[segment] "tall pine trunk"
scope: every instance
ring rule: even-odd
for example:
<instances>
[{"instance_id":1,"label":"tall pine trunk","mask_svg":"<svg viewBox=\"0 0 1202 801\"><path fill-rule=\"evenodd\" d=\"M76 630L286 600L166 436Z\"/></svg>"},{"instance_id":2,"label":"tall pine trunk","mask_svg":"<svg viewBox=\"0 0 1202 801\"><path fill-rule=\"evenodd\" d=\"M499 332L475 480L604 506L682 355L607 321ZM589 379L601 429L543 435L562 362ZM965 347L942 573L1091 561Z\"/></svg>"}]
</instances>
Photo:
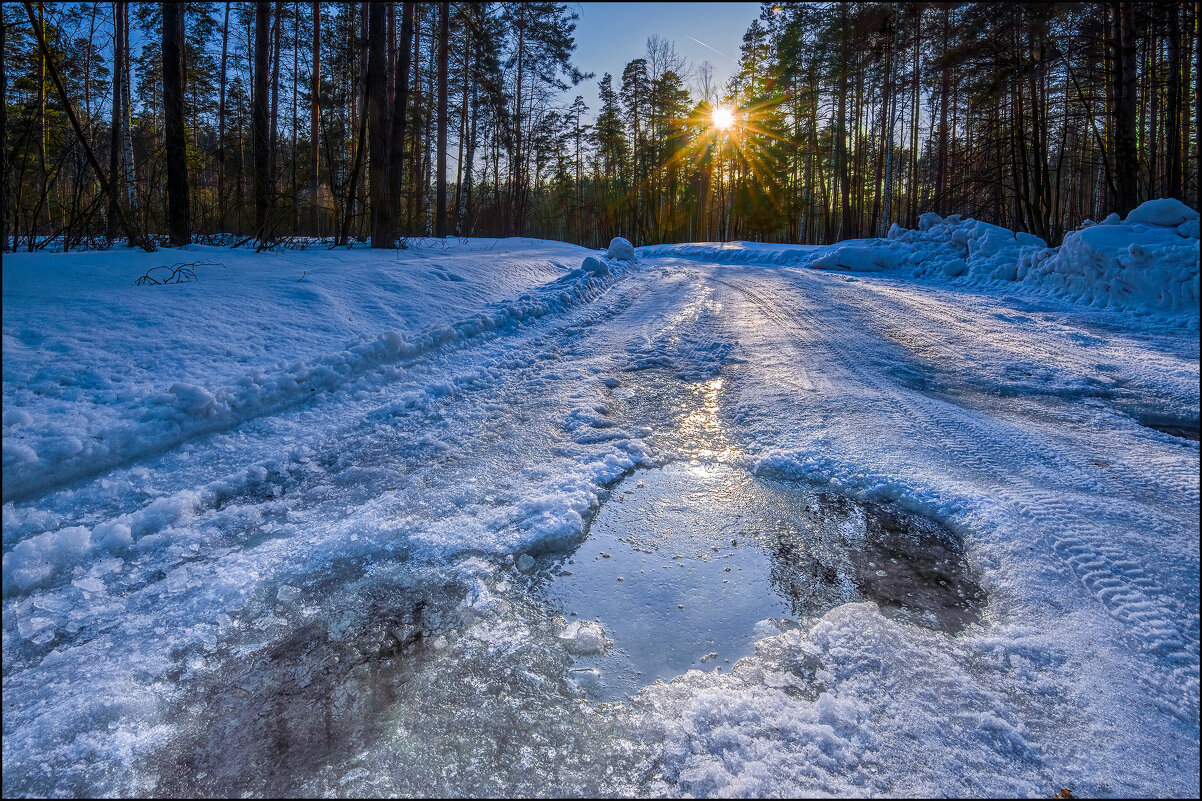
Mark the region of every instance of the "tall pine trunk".
<instances>
[{"instance_id":1,"label":"tall pine trunk","mask_svg":"<svg viewBox=\"0 0 1202 801\"><path fill-rule=\"evenodd\" d=\"M1114 29L1112 34L1114 98L1113 113L1115 137L1114 147L1117 177L1117 196L1113 202L1114 210L1124 217L1137 205L1137 194L1139 167L1138 148L1136 136L1137 110L1136 82L1137 68L1137 57L1132 3L1128 2L1115 2L1112 14Z\"/></svg>"},{"instance_id":2,"label":"tall pine trunk","mask_svg":"<svg viewBox=\"0 0 1202 801\"><path fill-rule=\"evenodd\" d=\"M184 46L185 7L184 3L162 2L162 51L166 178L169 241L177 247L190 243L185 113L184 104L185 83Z\"/></svg>"},{"instance_id":3,"label":"tall pine trunk","mask_svg":"<svg viewBox=\"0 0 1202 801\"><path fill-rule=\"evenodd\" d=\"M113 45L114 49L113 60L113 99L111 105L110 152L110 176L115 183L121 173L122 128L124 123L123 102L124 95L122 85L124 74L122 66L124 62L124 40L120 30L121 17L124 0L113 3L114 30ZM119 194L115 192L110 199L108 231L110 238L114 236L117 230Z\"/></svg>"},{"instance_id":4,"label":"tall pine trunk","mask_svg":"<svg viewBox=\"0 0 1202 801\"><path fill-rule=\"evenodd\" d=\"M320 92L321 3L317 0L313 0L312 7L313 21L311 93L309 154L310 162L309 204L310 208L309 223L311 235L320 236L319 211L319 181L320 177L319 160Z\"/></svg>"},{"instance_id":5,"label":"tall pine trunk","mask_svg":"<svg viewBox=\"0 0 1202 801\"><path fill-rule=\"evenodd\" d=\"M388 167L390 116L387 94L387 20L389 8L386 3L368 3L368 64L366 80L366 111L368 115L370 213L371 223L371 247L376 248L390 248L394 244L390 229L390 216L391 204L389 198Z\"/></svg>"},{"instance_id":6,"label":"tall pine trunk","mask_svg":"<svg viewBox=\"0 0 1202 801\"><path fill-rule=\"evenodd\" d=\"M218 133L217 167L219 231L224 232L226 224L225 169L226 154L225 135L226 120L227 80L226 76L231 2L225 2L224 19L222 30L222 44L219 80Z\"/></svg>"},{"instance_id":7,"label":"tall pine trunk","mask_svg":"<svg viewBox=\"0 0 1202 801\"><path fill-rule=\"evenodd\" d=\"M1166 176L1168 196L1178 199L1183 199L1184 195L1181 184L1181 158L1183 151L1180 146L1181 92L1180 26L1178 16L1180 12L1177 4L1166 4L1166 9L1169 19L1168 41L1169 75L1167 103L1167 130L1166 134L1168 162ZM1188 117L1185 118L1188 126Z\"/></svg>"},{"instance_id":8,"label":"tall pine trunk","mask_svg":"<svg viewBox=\"0 0 1202 801\"><path fill-rule=\"evenodd\" d=\"M256 216L255 221L256 231L261 244L269 240L268 220L271 208L272 181L270 165L271 158L269 132L269 99L268 80L270 43L269 32L270 1L262 0L256 3L254 49L254 95L252 105L252 128Z\"/></svg>"},{"instance_id":9,"label":"tall pine trunk","mask_svg":"<svg viewBox=\"0 0 1202 801\"><path fill-rule=\"evenodd\" d=\"M436 211L435 234L439 237L444 237L446 233L447 199L446 170L447 129L448 125L449 63L449 2L444 1L439 4L440 19L439 24L437 140Z\"/></svg>"},{"instance_id":10,"label":"tall pine trunk","mask_svg":"<svg viewBox=\"0 0 1202 801\"><path fill-rule=\"evenodd\" d=\"M944 214L944 198L948 151L948 127L947 123L951 73L950 64L946 57L950 36L950 8L946 6L943 9L943 48L945 56L943 60L940 93L940 114L936 180L934 204L936 213Z\"/></svg>"},{"instance_id":11,"label":"tall pine trunk","mask_svg":"<svg viewBox=\"0 0 1202 801\"><path fill-rule=\"evenodd\" d=\"M394 83L394 102L392 116L393 130L390 139L390 151L388 180L391 190L391 218L395 231L402 231L404 223L402 219L404 151L407 123L410 79L409 74L416 2L406 2L402 3L402 16Z\"/></svg>"}]
</instances>

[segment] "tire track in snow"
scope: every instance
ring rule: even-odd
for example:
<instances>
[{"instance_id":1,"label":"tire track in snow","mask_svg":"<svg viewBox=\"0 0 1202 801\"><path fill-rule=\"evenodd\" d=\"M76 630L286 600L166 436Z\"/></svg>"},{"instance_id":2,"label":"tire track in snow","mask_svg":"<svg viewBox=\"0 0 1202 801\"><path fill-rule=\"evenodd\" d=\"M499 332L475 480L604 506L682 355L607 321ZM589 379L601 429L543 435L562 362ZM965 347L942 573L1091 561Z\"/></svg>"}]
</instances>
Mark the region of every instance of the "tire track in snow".
<instances>
[{"instance_id":1,"label":"tire track in snow","mask_svg":"<svg viewBox=\"0 0 1202 801\"><path fill-rule=\"evenodd\" d=\"M1114 544L1107 532L1081 518L1082 511L1069 509L1057 494L1029 481L1011 467L1006 476L1008 486L997 483L1000 463L1020 461L1022 469L1042 468L1045 476L1061 471L1088 488L1095 486L1094 477L1062 453L1049 450L1012 425L998 424L988 425L950 403L942 403L938 414L930 408L931 403L917 404L907 391L887 386L846 344L831 336L825 347L849 374L904 410L894 421L916 441L936 441L954 454L957 465L965 466L985 480L1004 505L1041 532L1052 552L1070 568L1087 591L1149 652L1162 661L1172 691L1164 701L1178 716L1196 715L1198 702L1198 612L1160 593L1161 584L1147 568L1133 561L1129 552ZM741 294L784 331L808 330L824 322L800 303L796 313L748 286L713 276L713 280ZM1145 475L1131 474L1135 489L1151 492L1155 487ZM1172 536L1161 521L1149 520L1151 531ZM811 278L809 290L813 293L822 283Z\"/></svg>"},{"instance_id":2,"label":"tire track in snow","mask_svg":"<svg viewBox=\"0 0 1202 801\"><path fill-rule=\"evenodd\" d=\"M194 438L229 430L253 419L285 410L313 398L336 392L377 371L402 370L430 353L460 345L479 336L495 334L594 300L629 269L629 262L603 261L590 257L591 265L572 271L515 299L493 304L469 317L420 331L409 340L396 331L383 332L378 338L311 361L297 360L277 372L248 374L231 386L209 389L179 381L165 391L144 400L131 417L87 433L73 453L51 460L42 460L35 451L10 439L6 430L3 502L20 502L129 463L170 450Z\"/></svg>"}]
</instances>

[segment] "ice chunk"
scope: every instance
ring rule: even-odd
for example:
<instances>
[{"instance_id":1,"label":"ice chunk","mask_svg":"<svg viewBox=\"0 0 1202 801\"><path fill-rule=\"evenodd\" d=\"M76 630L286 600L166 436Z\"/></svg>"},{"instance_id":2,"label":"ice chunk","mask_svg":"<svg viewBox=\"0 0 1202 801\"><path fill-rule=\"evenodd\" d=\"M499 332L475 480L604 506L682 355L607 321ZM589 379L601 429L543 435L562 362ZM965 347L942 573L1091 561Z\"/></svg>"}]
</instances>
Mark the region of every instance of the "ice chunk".
<instances>
[{"instance_id":1,"label":"ice chunk","mask_svg":"<svg viewBox=\"0 0 1202 801\"><path fill-rule=\"evenodd\" d=\"M604 262L596 257L592 256L588 256L583 260L582 269L596 275L609 275L610 271L608 265Z\"/></svg>"},{"instance_id":2,"label":"ice chunk","mask_svg":"<svg viewBox=\"0 0 1202 801\"><path fill-rule=\"evenodd\" d=\"M1129 213L1125 221L1128 225L1140 223L1167 227L1176 227L1185 222L1198 219L1199 213L1180 201L1172 198L1148 200Z\"/></svg>"},{"instance_id":3,"label":"ice chunk","mask_svg":"<svg viewBox=\"0 0 1202 801\"><path fill-rule=\"evenodd\" d=\"M516 559L517 568L523 572L527 572L535 565L535 560L528 554L523 553Z\"/></svg>"},{"instance_id":4,"label":"ice chunk","mask_svg":"<svg viewBox=\"0 0 1202 801\"><path fill-rule=\"evenodd\" d=\"M300 597L300 591L295 587L288 585L281 585L277 591L277 599L282 603L291 603Z\"/></svg>"},{"instance_id":5,"label":"ice chunk","mask_svg":"<svg viewBox=\"0 0 1202 801\"><path fill-rule=\"evenodd\" d=\"M926 231L936 224L943 221L943 219L938 213L932 212L923 213L919 218L919 230Z\"/></svg>"},{"instance_id":6,"label":"ice chunk","mask_svg":"<svg viewBox=\"0 0 1202 801\"><path fill-rule=\"evenodd\" d=\"M17 591L26 591L47 582L60 572L81 562L92 549L91 532L86 527L74 526L36 535L17 544L3 558L3 586L5 597Z\"/></svg>"},{"instance_id":7,"label":"ice chunk","mask_svg":"<svg viewBox=\"0 0 1202 801\"><path fill-rule=\"evenodd\" d=\"M565 627L558 636L561 642L568 651L575 655L590 655L602 652L613 643L605 637L604 629L597 623L588 621L574 621Z\"/></svg>"},{"instance_id":8,"label":"ice chunk","mask_svg":"<svg viewBox=\"0 0 1202 801\"><path fill-rule=\"evenodd\" d=\"M635 256L633 246L630 241L622 237L616 237L612 239L606 253L606 257L612 259L626 260L627 261L634 260Z\"/></svg>"},{"instance_id":9,"label":"ice chunk","mask_svg":"<svg viewBox=\"0 0 1202 801\"><path fill-rule=\"evenodd\" d=\"M27 638L33 638L40 632L53 626L54 622L51 618L39 616L23 616L18 619L18 630L21 636Z\"/></svg>"},{"instance_id":10,"label":"ice chunk","mask_svg":"<svg viewBox=\"0 0 1202 801\"><path fill-rule=\"evenodd\" d=\"M1195 239L1199 239L1199 219L1194 219L1180 224L1177 228L1178 234L1184 237Z\"/></svg>"},{"instance_id":11,"label":"ice chunk","mask_svg":"<svg viewBox=\"0 0 1202 801\"><path fill-rule=\"evenodd\" d=\"M72 581L73 585L87 592L99 592L105 590L105 583L100 579L95 577L90 576L82 578L79 578Z\"/></svg>"}]
</instances>

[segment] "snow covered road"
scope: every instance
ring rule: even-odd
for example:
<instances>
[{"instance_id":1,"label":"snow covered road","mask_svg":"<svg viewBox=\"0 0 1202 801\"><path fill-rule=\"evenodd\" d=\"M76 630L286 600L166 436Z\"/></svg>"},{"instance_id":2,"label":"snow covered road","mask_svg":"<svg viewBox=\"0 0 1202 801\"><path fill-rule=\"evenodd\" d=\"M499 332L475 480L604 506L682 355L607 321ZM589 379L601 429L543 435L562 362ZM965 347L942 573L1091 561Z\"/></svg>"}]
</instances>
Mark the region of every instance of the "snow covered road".
<instances>
[{"instance_id":1,"label":"snow covered road","mask_svg":"<svg viewBox=\"0 0 1202 801\"><path fill-rule=\"evenodd\" d=\"M1199 776L1199 349L1197 317L1106 311L1017 289L810 270L794 262L657 247L634 265L613 261L580 273L527 253L522 280L440 306L386 353L308 347L306 362L246 383L203 362L186 376L217 404L202 420L161 429L142 400L87 416L122 445L63 457L63 475L33 471L4 507L4 795L580 795L1048 795L1065 786L1079 796L1195 795ZM986 595L973 623L950 630L899 615L837 568L822 606L739 633L751 651L682 622L672 648L696 650L694 669L669 682L638 675L621 628L654 602L623 576L600 590L629 606L586 630L556 598L561 575L589 581L583 541L608 506L644 502L699 539L726 528L705 566L747 550L758 501L775 505L762 526L840 529L844 545L874 531L873 515L922 515L947 535ZM10 365L5 355L5 479L10 479L10 442L45 409L26 392L37 363ZM644 544L615 558L664 570L688 560ZM772 599L776 584L722 579L713 591ZM5 279L5 345L20 341L11 292ZM554 254L574 267L585 250Z\"/></svg>"}]
</instances>

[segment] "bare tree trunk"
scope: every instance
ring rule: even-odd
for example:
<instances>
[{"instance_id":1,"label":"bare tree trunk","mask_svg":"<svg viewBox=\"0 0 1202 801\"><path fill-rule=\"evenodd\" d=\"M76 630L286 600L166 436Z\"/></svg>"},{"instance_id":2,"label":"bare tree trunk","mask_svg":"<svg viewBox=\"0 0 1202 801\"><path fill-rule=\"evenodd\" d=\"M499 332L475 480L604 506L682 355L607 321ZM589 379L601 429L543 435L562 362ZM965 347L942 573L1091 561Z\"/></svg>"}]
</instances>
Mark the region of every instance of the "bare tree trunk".
<instances>
[{"instance_id":1,"label":"bare tree trunk","mask_svg":"<svg viewBox=\"0 0 1202 801\"><path fill-rule=\"evenodd\" d=\"M409 96L411 51L416 3L404 2L402 6L402 19L398 47L398 55L394 81L395 87L392 118L393 130L390 140L389 181L392 202L391 215L394 231L401 231L404 223L402 217L404 150Z\"/></svg>"},{"instance_id":2,"label":"bare tree trunk","mask_svg":"<svg viewBox=\"0 0 1202 801\"><path fill-rule=\"evenodd\" d=\"M162 2L162 56L165 129L165 153L169 240L175 247L190 243L185 114L184 103L185 84L184 45L185 7L184 3Z\"/></svg>"},{"instance_id":3,"label":"bare tree trunk","mask_svg":"<svg viewBox=\"0 0 1202 801\"><path fill-rule=\"evenodd\" d=\"M136 174L132 138L131 69L129 29L129 2L120 2L121 12L120 34L122 41L123 62L120 66L123 72L121 107L124 124L122 128L122 143L124 170L124 183L127 200L127 210L132 220L136 214L138 207L135 178ZM116 183L117 177L113 176L112 181Z\"/></svg>"},{"instance_id":4,"label":"bare tree trunk","mask_svg":"<svg viewBox=\"0 0 1202 801\"><path fill-rule=\"evenodd\" d=\"M462 78L462 97L458 137L456 179L455 186L456 190L455 207L456 220L454 229L455 235L462 235L463 213L463 187L464 153L466 137L468 130L469 70L469 54L471 47L470 28L464 11L465 16L464 23L464 38L462 56L463 73Z\"/></svg>"},{"instance_id":5,"label":"bare tree trunk","mask_svg":"<svg viewBox=\"0 0 1202 801\"><path fill-rule=\"evenodd\" d=\"M936 213L943 214L948 145L948 130L947 123L950 88L950 65L946 57L943 61L940 97L940 115L936 180L934 204ZM950 8L944 5L943 12L943 53L947 52L950 36Z\"/></svg>"},{"instance_id":6,"label":"bare tree trunk","mask_svg":"<svg viewBox=\"0 0 1202 801\"><path fill-rule=\"evenodd\" d=\"M433 207L431 201L431 184L433 164L431 145L435 135L436 115L437 110L435 93L436 53L434 46L434 34L432 26L430 39L429 58L426 73L426 96L429 100L429 105L434 108L434 113L427 113L424 120L422 156L422 208L425 218L424 233L427 237L433 234Z\"/></svg>"},{"instance_id":7,"label":"bare tree trunk","mask_svg":"<svg viewBox=\"0 0 1202 801\"><path fill-rule=\"evenodd\" d=\"M310 185L309 189L310 215L310 231L312 235L320 236L318 195L320 174L319 167L320 87L320 49L321 27L321 3L317 0L313 0L312 7L313 18L311 96L310 123Z\"/></svg>"},{"instance_id":8,"label":"bare tree trunk","mask_svg":"<svg viewBox=\"0 0 1202 801\"><path fill-rule=\"evenodd\" d=\"M270 170L273 192L276 190L277 164L279 151L278 142L278 111L279 89L279 72L281 56L281 31L284 6L283 0L277 0L274 5L272 24L272 49L270 70L271 78L269 145Z\"/></svg>"},{"instance_id":9,"label":"bare tree trunk","mask_svg":"<svg viewBox=\"0 0 1202 801\"><path fill-rule=\"evenodd\" d=\"M438 64L438 95L436 191L437 203L435 232L438 237L444 237L446 232L447 195L446 174L446 150L447 144L449 77L449 1L439 3L440 18Z\"/></svg>"},{"instance_id":10,"label":"bare tree trunk","mask_svg":"<svg viewBox=\"0 0 1202 801\"><path fill-rule=\"evenodd\" d=\"M1128 2L1117 2L1113 11L1114 29L1111 42L1114 49L1114 68L1113 72L1114 90L1115 152L1118 192L1114 202L1115 211L1124 217L1136 206L1139 168L1138 147L1136 136L1137 108L1136 85L1137 66L1136 59L1136 44L1132 4Z\"/></svg>"},{"instance_id":11,"label":"bare tree trunk","mask_svg":"<svg viewBox=\"0 0 1202 801\"><path fill-rule=\"evenodd\" d=\"M218 192L218 230L224 233L226 226L225 169L225 149L226 97L227 82L226 77L229 30L229 22L231 3L226 1L224 12L224 20L222 28L222 45L219 80L218 135L217 168Z\"/></svg>"},{"instance_id":12,"label":"bare tree trunk","mask_svg":"<svg viewBox=\"0 0 1202 801\"><path fill-rule=\"evenodd\" d=\"M913 228L917 227L919 194L918 187L919 180L918 155L919 100L920 92L920 52L923 9L922 5L915 5L915 35L913 55L913 99L911 121L911 146L910 150L911 174L909 192L909 227Z\"/></svg>"},{"instance_id":13,"label":"bare tree trunk","mask_svg":"<svg viewBox=\"0 0 1202 801\"><path fill-rule=\"evenodd\" d=\"M113 184L105 177L98 160L80 123L55 65L51 57L42 26L30 0L25 0L24 5L38 43L43 65L50 75L73 129L90 165L100 180L103 189L112 201L115 195ZM118 203L117 208L119 222L130 243L137 244L147 251L155 251L155 246L144 237L139 234L121 211Z\"/></svg>"},{"instance_id":14,"label":"bare tree trunk","mask_svg":"<svg viewBox=\"0 0 1202 801\"><path fill-rule=\"evenodd\" d=\"M465 178L466 183L463 206L460 210L460 231L466 235L471 235L474 227L474 221L465 227L464 223L466 216L472 205L473 177L473 168L474 163L479 104L476 83L471 83L472 101L470 108L470 123L465 160L466 161Z\"/></svg>"},{"instance_id":15,"label":"bare tree trunk","mask_svg":"<svg viewBox=\"0 0 1202 801\"><path fill-rule=\"evenodd\" d=\"M252 128L255 183L256 231L261 244L269 241L268 220L271 204L272 185L270 165L271 157L269 131L269 97L268 80L270 43L269 30L270 2L262 0L256 3L254 53L254 96L252 106Z\"/></svg>"},{"instance_id":16,"label":"bare tree trunk","mask_svg":"<svg viewBox=\"0 0 1202 801\"><path fill-rule=\"evenodd\" d=\"M124 120L123 107L123 91L122 84L124 73L122 66L124 61L124 40L120 30L121 7L126 3L122 0L113 4L114 30L113 45L114 49L113 62L113 95L111 115L110 162L110 175L115 183L121 173L122 128ZM120 199L115 192L110 199L108 230L109 238L113 237L117 229L118 210L114 206Z\"/></svg>"},{"instance_id":17,"label":"bare tree trunk","mask_svg":"<svg viewBox=\"0 0 1202 801\"><path fill-rule=\"evenodd\" d=\"M7 181L7 117L6 113L7 101L7 75L4 66L4 59L0 56L0 252L8 251L8 204ZM6 26L2 14L0 14L0 54L4 53Z\"/></svg>"},{"instance_id":18,"label":"bare tree trunk","mask_svg":"<svg viewBox=\"0 0 1202 801\"><path fill-rule=\"evenodd\" d=\"M292 80L292 97L290 127L291 133L290 170L291 204L293 212L293 220L292 231L294 235L300 232L300 213L298 179L298 127L299 62L300 14L300 2L293 2L293 9Z\"/></svg>"},{"instance_id":19,"label":"bare tree trunk","mask_svg":"<svg viewBox=\"0 0 1202 801\"><path fill-rule=\"evenodd\" d=\"M390 230L390 213L391 208L388 179L388 164L390 121L390 111L387 100L387 19L389 8L386 3L366 3L369 17L368 61L365 110L369 117L368 131L369 143L369 180L371 224L371 247L376 248L390 248L394 244Z\"/></svg>"},{"instance_id":20,"label":"bare tree trunk","mask_svg":"<svg viewBox=\"0 0 1202 801\"><path fill-rule=\"evenodd\" d=\"M1181 183L1181 158L1183 154L1180 135L1181 107L1180 75L1181 71L1179 9L1176 4L1166 4L1165 8L1169 18L1168 42L1169 74L1167 105L1168 128L1166 133L1168 162L1166 179L1169 196L1178 199L1184 199L1184 192Z\"/></svg>"},{"instance_id":21,"label":"bare tree trunk","mask_svg":"<svg viewBox=\"0 0 1202 801\"><path fill-rule=\"evenodd\" d=\"M836 121L834 125L836 169L835 177L839 181L841 213L837 239L849 238L852 234L850 199L850 179L848 165L846 117L848 48L847 4L841 4L839 32L840 40L840 56L838 72Z\"/></svg>"},{"instance_id":22,"label":"bare tree trunk","mask_svg":"<svg viewBox=\"0 0 1202 801\"><path fill-rule=\"evenodd\" d=\"M346 245L349 241L349 233L358 185L359 175L361 170L364 142L367 136L368 109L367 84L367 73L366 64L361 64L364 68L360 70L359 81L359 90L362 96L362 112L359 117L358 132L355 153L351 170L346 203L344 205L344 216L340 233L336 243ZM362 31L367 32L367 4L365 1L361 10L364 20ZM364 36L364 45L366 46L366 36Z\"/></svg>"}]
</instances>

